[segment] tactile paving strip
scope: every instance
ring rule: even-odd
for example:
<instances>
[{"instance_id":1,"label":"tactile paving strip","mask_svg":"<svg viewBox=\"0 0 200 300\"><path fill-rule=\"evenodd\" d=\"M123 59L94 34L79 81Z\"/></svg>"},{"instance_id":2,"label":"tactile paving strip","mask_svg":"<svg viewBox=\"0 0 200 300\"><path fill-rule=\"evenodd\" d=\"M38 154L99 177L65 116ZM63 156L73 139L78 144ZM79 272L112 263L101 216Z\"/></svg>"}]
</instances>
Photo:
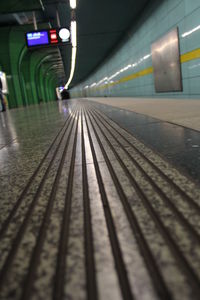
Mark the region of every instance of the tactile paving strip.
<instances>
[{"instance_id":1,"label":"tactile paving strip","mask_svg":"<svg viewBox=\"0 0 200 300\"><path fill-rule=\"evenodd\" d=\"M71 112L64 126L55 138L50 147L12 208L2 204L0 235L0 299L42 300L51 299L61 300L68 299L72 300L87 299L91 300L132 299L144 300L153 299L200 299L200 188L138 140L103 114L93 105L80 100Z\"/></svg>"}]
</instances>

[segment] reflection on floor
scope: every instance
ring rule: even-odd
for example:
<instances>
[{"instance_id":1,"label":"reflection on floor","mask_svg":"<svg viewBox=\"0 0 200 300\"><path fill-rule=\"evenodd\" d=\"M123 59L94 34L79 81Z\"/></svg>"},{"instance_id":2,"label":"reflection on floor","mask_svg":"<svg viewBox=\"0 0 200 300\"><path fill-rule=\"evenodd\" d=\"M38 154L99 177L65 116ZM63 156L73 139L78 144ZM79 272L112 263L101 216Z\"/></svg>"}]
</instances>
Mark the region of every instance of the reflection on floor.
<instances>
[{"instance_id":1,"label":"reflection on floor","mask_svg":"<svg viewBox=\"0 0 200 300\"><path fill-rule=\"evenodd\" d=\"M200 182L200 131L193 130L188 128L157 119L146 115L135 113L135 112L117 108L106 104L92 102L95 107L99 109L109 117L131 133L165 158L182 171L185 175L192 177L194 181Z\"/></svg>"},{"instance_id":2,"label":"reflection on floor","mask_svg":"<svg viewBox=\"0 0 200 300\"><path fill-rule=\"evenodd\" d=\"M93 98L86 98L93 101L96 101L100 103L107 104L120 108L122 108L159 119L159 120L171 122L177 124L200 131L200 99L189 99L157 98L138 98L134 97L130 98L124 97L100 97L96 98L92 97Z\"/></svg>"},{"instance_id":3,"label":"reflection on floor","mask_svg":"<svg viewBox=\"0 0 200 300\"><path fill-rule=\"evenodd\" d=\"M1 136L3 140L0 156L2 167L0 171L1 202L0 235L0 299L95 299L146 299L200 299L200 188L148 147L108 117L100 108L88 101L74 101L60 104L60 114L57 104L24 110L16 110L1 119Z\"/></svg>"}]
</instances>

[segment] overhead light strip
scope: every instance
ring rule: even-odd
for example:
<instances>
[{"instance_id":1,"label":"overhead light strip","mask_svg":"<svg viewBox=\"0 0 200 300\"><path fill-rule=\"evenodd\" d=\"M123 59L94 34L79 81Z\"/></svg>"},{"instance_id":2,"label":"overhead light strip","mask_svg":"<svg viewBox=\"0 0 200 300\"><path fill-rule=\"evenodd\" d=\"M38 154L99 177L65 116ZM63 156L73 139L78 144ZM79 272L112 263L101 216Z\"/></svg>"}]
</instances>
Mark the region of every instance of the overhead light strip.
<instances>
[{"instance_id":1,"label":"overhead light strip","mask_svg":"<svg viewBox=\"0 0 200 300\"><path fill-rule=\"evenodd\" d=\"M76 21L72 21L71 24L71 36L72 48L71 65L71 69L69 78L65 86L65 89L69 89L68 88L73 78L76 64L77 45L77 25Z\"/></svg>"},{"instance_id":2,"label":"overhead light strip","mask_svg":"<svg viewBox=\"0 0 200 300\"><path fill-rule=\"evenodd\" d=\"M76 0L70 0L70 5L71 9L76 9Z\"/></svg>"},{"instance_id":3,"label":"overhead light strip","mask_svg":"<svg viewBox=\"0 0 200 300\"><path fill-rule=\"evenodd\" d=\"M40 3L43 11L45 10L44 4L43 4L42 0L39 0Z\"/></svg>"},{"instance_id":4,"label":"overhead light strip","mask_svg":"<svg viewBox=\"0 0 200 300\"><path fill-rule=\"evenodd\" d=\"M77 25L76 21L72 21L71 24L71 35L72 47L77 47Z\"/></svg>"}]
</instances>

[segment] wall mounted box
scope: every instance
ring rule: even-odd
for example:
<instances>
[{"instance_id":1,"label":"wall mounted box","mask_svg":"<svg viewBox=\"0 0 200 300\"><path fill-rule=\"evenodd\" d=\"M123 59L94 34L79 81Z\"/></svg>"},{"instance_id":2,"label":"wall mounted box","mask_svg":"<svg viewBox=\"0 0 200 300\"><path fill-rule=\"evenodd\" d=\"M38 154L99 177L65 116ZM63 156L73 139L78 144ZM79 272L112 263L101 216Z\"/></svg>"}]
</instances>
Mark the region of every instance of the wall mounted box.
<instances>
[{"instance_id":1,"label":"wall mounted box","mask_svg":"<svg viewBox=\"0 0 200 300\"><path fill-rule=\"evenodd\" d=\"M180 56L179 43L178 28L175 28L151 45L152 58L154 73L154 78L155 88L156 92L173 92L182 91L182 80L181 71Z\"/></svg>"}]
</instances>

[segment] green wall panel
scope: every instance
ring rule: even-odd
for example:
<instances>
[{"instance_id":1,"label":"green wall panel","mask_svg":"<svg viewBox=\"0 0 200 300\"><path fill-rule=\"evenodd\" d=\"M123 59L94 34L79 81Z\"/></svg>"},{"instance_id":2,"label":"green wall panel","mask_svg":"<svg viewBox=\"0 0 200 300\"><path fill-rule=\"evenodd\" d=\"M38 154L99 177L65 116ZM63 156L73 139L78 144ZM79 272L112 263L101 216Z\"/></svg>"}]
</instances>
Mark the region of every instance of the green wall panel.
<instances>
[{"instance_id":1,"label":"green wall panel","mask_svg":"<svg viewBox=\"0 0 200 300\"><path fill-rule=\"evenodd\" d=\"M0 38L2 42L0 48L0 69L6 73L9 93L8 98L9 107L12 108L40 103L41 101L45 102L56 99L55 91L54 90L57 84L57 77L54 77L54 80L48 80L48 85L46 80L53 77L51 67L52 63L49 59L54 58L55 48L47 48L31 51L26 48L24 36L25 32L33 29L33 25L28 25L26 26L20 26L0 28ZM43 24L39 27L44 28L48 25ZM49 76L46 76L47 69L49 69Z\"/></svg>"},{"instance_id":2,"label":"green wall panel","mask_svg":"<svg viewBox=\"0 0 200 300\"><path fill-rule=\"evenodd\" d=\"M22 94L19 77L19 64L18 66L19 61L19 57L24 47L24 32L20 27L18 28L14 28L10 30L9 41L9 50L10 62L10 66L12 74L13 79L13 83L15 91L17 106L21 106L23 105Z\"/></svg>"},{"instance_id":3,"label":"green wall panel","mask_svg":"<svg viewBox=\"0 0 200 300\"><path fill-rule=\"evenodd\" d=\"M2 71L6 73L7 77L8 89L9 90L8 101L9 107L16 107L17 105L15 92L12 75L11 68L9 43L9 38L11 29L10 28L6 28L4 29L0 28L0 36L2 43L1 41L0 52L0 64L2 67ZM12 102L11 100L12 98Z\"/></svg>"}]
</instances>

